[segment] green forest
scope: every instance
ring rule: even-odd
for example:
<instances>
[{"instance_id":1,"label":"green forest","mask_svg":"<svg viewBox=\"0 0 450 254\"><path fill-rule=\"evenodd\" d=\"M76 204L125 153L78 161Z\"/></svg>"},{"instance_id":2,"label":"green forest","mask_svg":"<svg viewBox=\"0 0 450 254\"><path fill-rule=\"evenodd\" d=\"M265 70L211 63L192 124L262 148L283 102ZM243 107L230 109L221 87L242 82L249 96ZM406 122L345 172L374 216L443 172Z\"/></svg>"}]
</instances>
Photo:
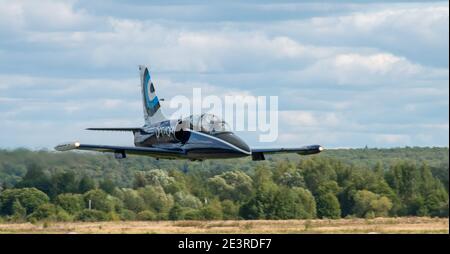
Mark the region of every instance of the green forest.
<instances>
[{"instance_id":1,"label":"green forest","mask_svg":"<svg viewBox=\"0 0 450 254\"><path fill-rule=\"evenodd\" d=\"M279 219L347 218L356 217L368 218L381 217L414 216L448 217L449 209L449 148L406 147L386 149L365 148L359 149L331 149L312 156L287 155L267 156L266 161L252 161L248 159L213 160L198 162L179 160L158 160L149 157L133 156L118 161L110 154L78 152L58 152L43 150L35 151L24 149L0 150L0 222L143 220L152 220Z\"/></svg>"}]
</instances>

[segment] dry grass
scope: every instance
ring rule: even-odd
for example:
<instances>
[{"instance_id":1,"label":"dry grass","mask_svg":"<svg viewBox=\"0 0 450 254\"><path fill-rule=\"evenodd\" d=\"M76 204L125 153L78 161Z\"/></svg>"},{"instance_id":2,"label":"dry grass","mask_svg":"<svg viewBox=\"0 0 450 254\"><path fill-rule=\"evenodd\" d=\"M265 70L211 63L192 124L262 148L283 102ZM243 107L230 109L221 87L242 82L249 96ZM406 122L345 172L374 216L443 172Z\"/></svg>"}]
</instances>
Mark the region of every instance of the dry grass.
<instances>
[{"instance_id":1,"label":"dry grass","mask_svg":"<svg viewBox=\"0 0 450 254\"><path fill-rule=\"evenodd\" d=\"M0 233L54 233L58 234L75 233L89 234L94 233L128 233L132 234L137 233L143 234L150 233L190 233L242 233L246 234L277 233L361 233L439 233L449 234L449 218L407 217L400 218L353 219L352 219L324 220L263 220L245 221L241 220L217 221L140 221L114 222L89 222L47 223L45 226L44 223L33 224L29 223L8 223L0 224Z\"/></svg>"}]
</instances>

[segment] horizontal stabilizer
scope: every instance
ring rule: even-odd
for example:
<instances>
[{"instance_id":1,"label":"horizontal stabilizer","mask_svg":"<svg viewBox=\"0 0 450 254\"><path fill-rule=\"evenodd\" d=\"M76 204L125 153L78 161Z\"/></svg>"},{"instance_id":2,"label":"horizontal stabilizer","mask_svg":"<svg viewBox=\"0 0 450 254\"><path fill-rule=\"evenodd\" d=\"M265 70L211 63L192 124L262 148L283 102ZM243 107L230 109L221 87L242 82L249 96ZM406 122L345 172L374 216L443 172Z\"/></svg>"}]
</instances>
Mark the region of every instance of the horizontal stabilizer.
<instances>
[{"instance_id":1,"label":"horizontal stabilizer","mask_svg":"<svg viewBox=\"0 0 450 254\"><path fill-rule=\"evenodd\" d=\"M137 127L133 127L131 128L87 128L86 130L104 131L122 131L124 132L129 131L136 132L141 130L141 128Z\"/></svg>"}]
</instances>

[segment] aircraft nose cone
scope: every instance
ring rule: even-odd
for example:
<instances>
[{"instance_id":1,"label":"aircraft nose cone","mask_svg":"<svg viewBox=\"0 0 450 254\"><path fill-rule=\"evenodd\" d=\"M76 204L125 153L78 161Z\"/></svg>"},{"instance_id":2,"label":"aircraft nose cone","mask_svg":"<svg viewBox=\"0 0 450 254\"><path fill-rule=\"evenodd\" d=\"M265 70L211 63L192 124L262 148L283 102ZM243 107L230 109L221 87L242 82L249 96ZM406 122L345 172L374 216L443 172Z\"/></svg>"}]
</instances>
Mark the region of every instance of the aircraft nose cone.
<instances>
[{"instance_id":1,"label":"aircraft nose cone","mask_svg":"<svg viewBox=\"0 0 450 254\"><path fill-rule=\"evenodd\" d=\"M227 133L222 133L215 135L216 137L221 139L232 145L249 154L251 152L249 147L243 140L233 133L231 132Z\"/></svg>"}]
</instances>

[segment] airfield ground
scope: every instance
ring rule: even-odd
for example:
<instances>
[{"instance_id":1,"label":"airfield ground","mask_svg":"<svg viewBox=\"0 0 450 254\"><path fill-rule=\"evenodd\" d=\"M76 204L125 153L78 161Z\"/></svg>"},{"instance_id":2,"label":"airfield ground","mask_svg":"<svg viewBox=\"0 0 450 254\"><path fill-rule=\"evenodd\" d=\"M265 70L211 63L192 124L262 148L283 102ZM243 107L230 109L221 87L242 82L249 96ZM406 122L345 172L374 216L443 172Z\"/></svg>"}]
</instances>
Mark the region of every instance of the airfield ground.
<instances>
[{"instance_id":1,"label":"airfield ground","mask_svg":"<svg viewBox=\"0 0 450 254\"><path fill-rule=\"evenodd\" d=\"M370 233L436 233L449 234L449 218L404 217L402 218L349 219L327 220L329 219L315 220L262 220L246 221L242 220L222 221L148 221L106 222L42 222L33 224L29 223L4 223L0 224L0 233L53 233L57 234L78 233L82 234L87 233L91 234L100 233L147 233L151 234L178 233L242 233L246 234L273 233L357 233L365 234Z\"/></svg>"}]
</instances>

